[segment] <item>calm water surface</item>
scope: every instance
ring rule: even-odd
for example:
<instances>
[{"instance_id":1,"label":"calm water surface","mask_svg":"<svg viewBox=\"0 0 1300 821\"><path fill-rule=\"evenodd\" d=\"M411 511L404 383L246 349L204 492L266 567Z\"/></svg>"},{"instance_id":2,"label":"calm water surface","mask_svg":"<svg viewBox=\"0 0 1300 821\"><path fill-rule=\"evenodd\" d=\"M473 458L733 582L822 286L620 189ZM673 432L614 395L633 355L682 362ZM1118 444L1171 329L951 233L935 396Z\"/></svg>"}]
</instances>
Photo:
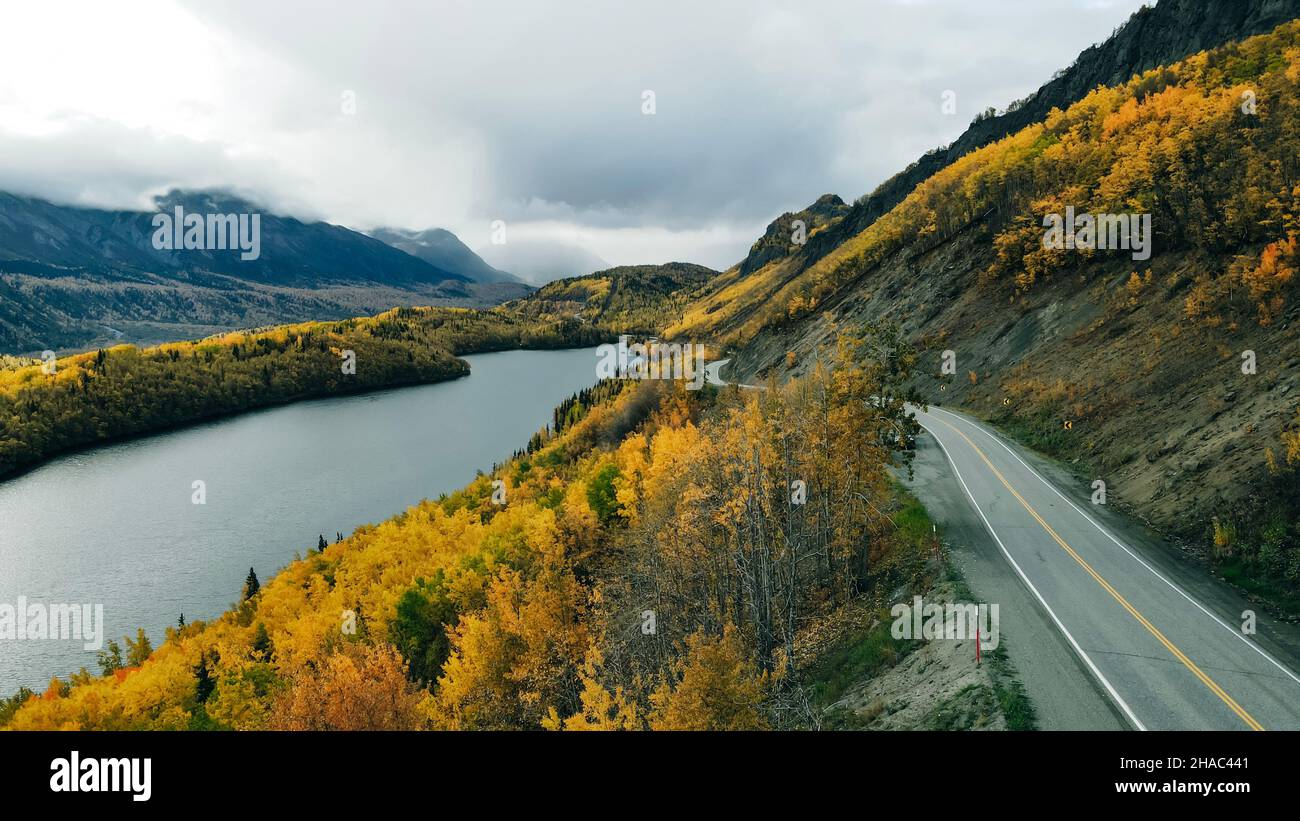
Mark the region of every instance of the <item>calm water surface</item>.
<instances>
[{"instance_id":1,"label":"calm water surface","mask_svg":"<svg viewBox=\"0 0 1300 821\"><path fill-rule=\"evenodd\" d=\"M118 638L143 626L156 646L183 611L187 620L212 618L236 601L250 565L264 582L299 553L315 548L319 534L349 533L358 525L386 520L418 501L463 487L480 470L504 460L550 419L552 409L567 396L595 383L594 349L556 351L516 351L468 356L472 375L454 381L356 396L308 401L66 456L0 485L0 603L15 604L22 595L30 602L103 604L107 638ZM64 676L84 666L95 672L95 652L83 650L82 641L0 641L0 695L10 695L22 684L42 691L53 675ZM206 483L206 505L191 503L193 481Z\"/></svg>"}]
</instances>

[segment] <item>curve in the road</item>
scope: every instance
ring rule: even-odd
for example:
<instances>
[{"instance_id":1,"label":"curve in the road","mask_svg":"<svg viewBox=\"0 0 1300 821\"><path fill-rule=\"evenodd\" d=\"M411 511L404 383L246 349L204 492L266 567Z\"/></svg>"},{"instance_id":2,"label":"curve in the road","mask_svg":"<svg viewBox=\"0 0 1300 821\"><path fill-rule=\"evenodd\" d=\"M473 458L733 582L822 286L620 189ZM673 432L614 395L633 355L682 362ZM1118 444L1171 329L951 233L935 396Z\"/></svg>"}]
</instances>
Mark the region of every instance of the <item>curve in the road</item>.
<instances>
[{"instance_id":1,"label":"curve in the road","mask_svg":"<svg viewBox=\"0 0 1300 821\"><path fill-rule=\"evenodd\" d=\"M720 374L721 368L730 362L730 357L705 364L705 369L706 381L710 384L719 387L724 387L730 385L735 385L742 389L762 389L762 386L728 382L722 378Z\"/></svg>"}]
</instances>

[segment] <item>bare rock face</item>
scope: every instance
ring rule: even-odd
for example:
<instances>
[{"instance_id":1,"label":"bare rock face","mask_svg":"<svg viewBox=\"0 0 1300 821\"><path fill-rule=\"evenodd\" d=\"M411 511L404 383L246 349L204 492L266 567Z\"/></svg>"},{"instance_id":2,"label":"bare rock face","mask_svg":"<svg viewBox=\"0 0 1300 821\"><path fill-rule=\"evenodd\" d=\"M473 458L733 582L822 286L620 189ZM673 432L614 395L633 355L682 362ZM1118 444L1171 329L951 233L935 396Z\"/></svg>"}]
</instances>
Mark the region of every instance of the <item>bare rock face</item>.
<instances>
[{"instance_id":1,"label":"bare rock face","mask_svg":"<svg viewBox=\"0 0 1300 821\"><path fill-rule=\"evenodd\" d=\"M755 272L771 261L798 250L799 243L793 238L795 233L795 221L802 221L804 237L842 217L851 210L838 195L826 194L818 198L812 205L800 212L786 212L770 224L761 238L754 243L745 259L740 263L740 273L746 275Z\"/></svg>"}]
</instances>

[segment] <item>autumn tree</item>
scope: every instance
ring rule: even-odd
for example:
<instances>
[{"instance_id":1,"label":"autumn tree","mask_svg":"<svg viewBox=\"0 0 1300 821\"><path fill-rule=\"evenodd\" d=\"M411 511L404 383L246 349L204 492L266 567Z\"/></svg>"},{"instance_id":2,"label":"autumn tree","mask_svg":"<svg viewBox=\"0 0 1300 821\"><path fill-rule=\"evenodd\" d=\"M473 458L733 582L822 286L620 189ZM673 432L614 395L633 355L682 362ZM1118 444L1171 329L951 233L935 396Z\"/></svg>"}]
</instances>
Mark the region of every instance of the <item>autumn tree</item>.
<instances>
[{"instance_id":1,"label":"autumn tree","mask_svg":"<svg viewBox=\"0 0 1300 821\"><path fill-rule=\"evenodd\" d=\"M650 728L658 730L762 730L769 726L763 710L765 692L768 682L766 674L760 673L749 657L736 629L728 626L720 637L697 633L688 638L683 658L673 664L672 672L649 697L653 705L649 718Z\"/></svg>"},{"instance_id":2,"label":"autumn tree","mask_svg":"<svg viewBox=\"0 0 1300 821\"><path fill-rule=\"evenodd\" d=\"M138 628L134 641L130 636L124 638L127 648L126 667L141 667L153 653L153 646L142 628Z\"/></svg>"},{"instance_id":3,"label":"autumn tree","mask_svg":"<svg viewBox=\"0 0 1300 821\"><path fill-rule=\"evenodd\" d=\"M386 644L368 645L347 642L342 648L325 659L319 669L305 668L291 681L288 691L275 700L268 727L278 730L418 730L424 722L419 710L420 693L407 678L405 665L398 650Z\"/></svg>"},{"instance_id":4,"label":"autumn tree","mask_svg":"<svg viewBox=\"0 0 1300 821\"><path fill-rule=\"evenodd\" d=\"M599 680L603 659L599 648L593 645L584 661L581 676L582 690L579 697L581 708L577 713L562 720L553 706L542 723L547 729L573 731L620 731L645 729L645 717L633 694L618 685L612 691L605 688Z\"/></svg>"},{"instance_id":5,"label":"autumn tree","mask_svg":"<svg viewBox=\"0 0 1300 821\"><path fill-rule=\"evenodd\" d=\"M109 676L115 671L121 669L124 665L121 647L115 640L108 640L104 649L97 653L97 663L103 676Z\"/></svg>"},{"instance_id":6,"label":"autumn tree","mask_svg":"<svg viewBox=\"0 0 1300 821\"><path fill-rule=\"evenodd\" d=\"M584 614L586 594L564 559L553 528L544 526L533 534L537 559L530 578L518 571L503 568L487 588L487 606L480 612L463 616L452 637L452 652L444 665L435 698L437 724L450 729L499 729L515 727L539 727L552 708L565 715L578 708L579 669L588 643ZM542 512L543 522L554 521L547 510Z\"/></svg>"},{"instance_id":7,"label":"autumn tree","mask_svg":"<svg viewBox=\"0 0 1300 821\"><path fill-rule=\"evenodd\" d=\"M1256 305L1258 321L1261 326L1268 326L1281 312L1285 304L1285 296L1287 288L1295 278L1296 268L1300 266L1300 253L1297 249L1297 235L1293 234L1285 240L1268 244L1261 252L1257 264L1239 264L1233 269L1246 287L1250 298Z\"/></svg>"}]
</instances>

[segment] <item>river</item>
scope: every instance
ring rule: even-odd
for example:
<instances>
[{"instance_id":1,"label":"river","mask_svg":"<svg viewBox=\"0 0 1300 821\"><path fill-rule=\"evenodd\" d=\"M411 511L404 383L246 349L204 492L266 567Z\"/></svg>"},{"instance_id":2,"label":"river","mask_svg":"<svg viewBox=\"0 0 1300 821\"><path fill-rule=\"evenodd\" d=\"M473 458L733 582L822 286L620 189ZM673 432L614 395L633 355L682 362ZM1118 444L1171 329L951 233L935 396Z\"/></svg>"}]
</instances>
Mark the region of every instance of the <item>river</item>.
<instances>
[{"instance_id":1,"label":"river","mask_svg":"<svg viewBox=\"0 0 1300 821\"><path fill-rule=\"evenodd\" d=\"M143 626L156 647L182 612L188 620L214 618L236 601L250 565L264 582L299 553L314 549L321 533L332 543L336 534L387 519L423 499L460 488L523 445L563 399L596 381L593 349L553 351L514 351L466 356L472 375L453 381L354 396L307 401L69 454L0 485L0 603L103 605L106 638L120 639ZM75 639L0 640L0 695L11 695L21 684L41 692L54 674L64 677L83 666L96 673L96 652ZM194 504L194 482L203 482L204 504Z\"/></svg>"}]
</instances>

